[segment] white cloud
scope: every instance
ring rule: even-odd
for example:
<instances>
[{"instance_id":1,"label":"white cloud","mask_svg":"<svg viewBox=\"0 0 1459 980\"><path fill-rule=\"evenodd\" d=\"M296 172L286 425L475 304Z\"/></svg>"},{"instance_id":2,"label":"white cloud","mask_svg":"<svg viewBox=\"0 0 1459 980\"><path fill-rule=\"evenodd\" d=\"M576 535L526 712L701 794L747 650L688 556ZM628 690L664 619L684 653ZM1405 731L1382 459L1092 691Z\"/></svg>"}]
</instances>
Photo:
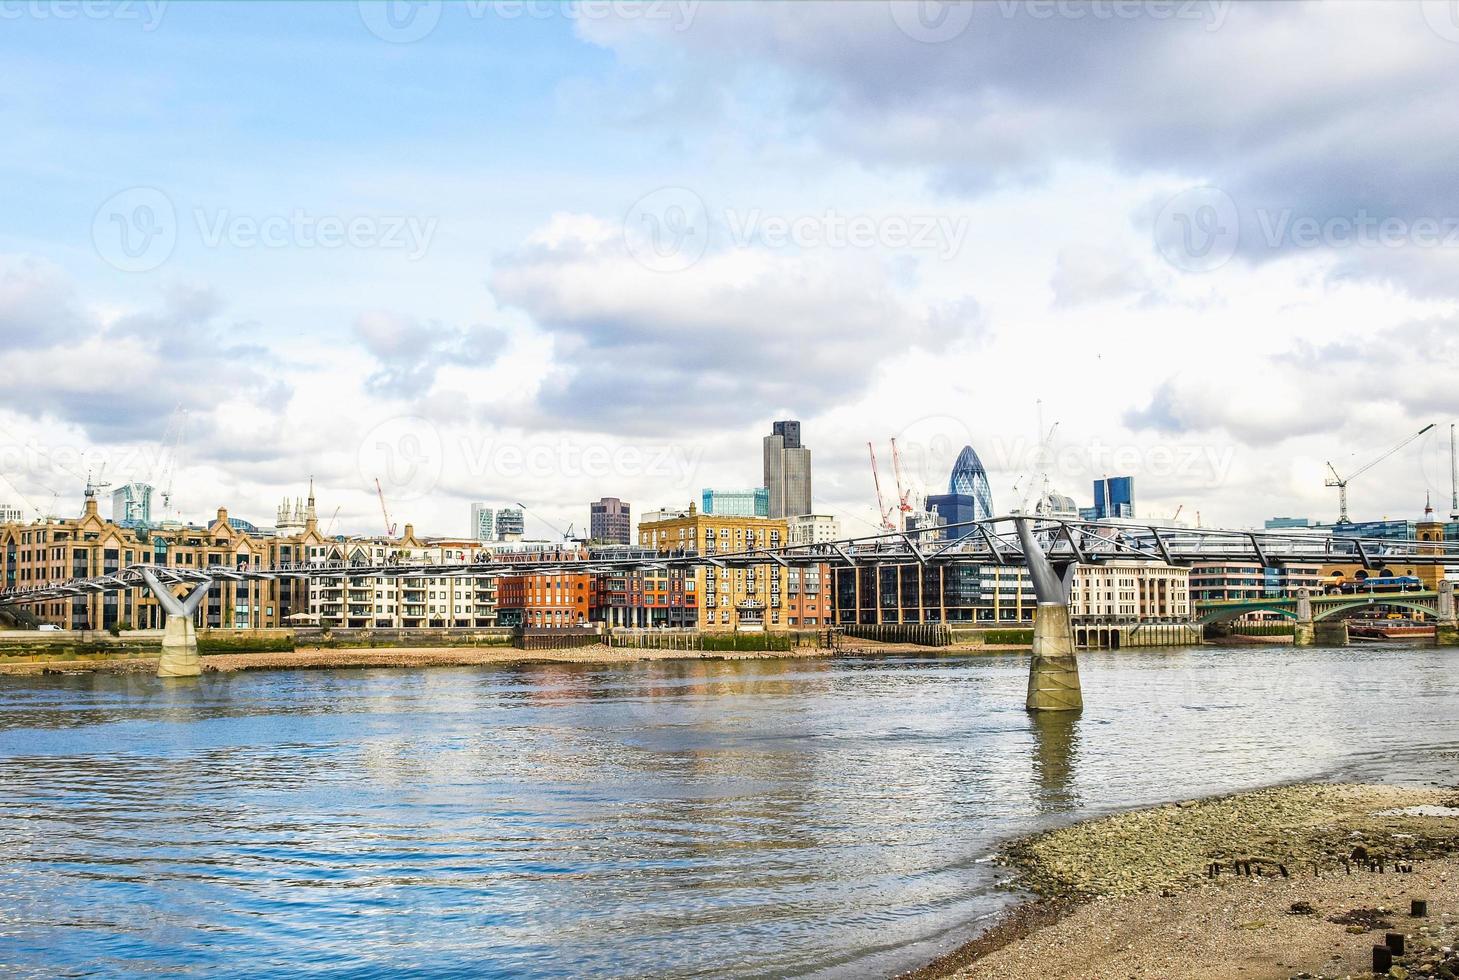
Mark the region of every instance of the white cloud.
<instances>
[{"instance_id":1,"label":"white cloud","mask_svg":"<svg viewBox=\"0 0 1459 980\"><path fill-rule=\"evenodd\" d=\"M554 340L556 379L543 389L542 407L554 417L575 419L604 431L624 425L659 427L666 407L680 423L738 425L782 411L808 414L859 395L884 359L932 339L928 310L892 280L882 256L850 249L822 248L790 253L759 248L714 249L681 271L658 271L635 260L611 224L582 216L559 216L518 252L499 261L491 283L498 300L521 309ZM939 310L946 340L981 326L964 310Z\"/></svg>"}]
</instances>

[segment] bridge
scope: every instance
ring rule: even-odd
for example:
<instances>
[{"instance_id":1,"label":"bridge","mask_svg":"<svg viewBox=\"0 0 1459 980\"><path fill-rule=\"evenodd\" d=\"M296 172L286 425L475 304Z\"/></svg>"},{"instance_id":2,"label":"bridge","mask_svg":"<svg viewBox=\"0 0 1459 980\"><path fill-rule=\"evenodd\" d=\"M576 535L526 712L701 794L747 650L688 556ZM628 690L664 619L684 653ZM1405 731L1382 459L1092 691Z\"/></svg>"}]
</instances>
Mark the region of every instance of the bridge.
<instances>
[{"instance_id":1,"label":"bridge","mask_svg":"<svg viewBox=\"0 0 1459 980\"><path fill-rule=\"evenodd\" d=\"M1294 622L1294 644L1300 646L1311 645L1318 642L1342 644L1347 642L1347 628L1344 617L1380 606L1405 609L1423 614L1436 622L1436 642L1447 646L1459 641L1455 634L1455 599L1453 582L1442 581L1437 591L1422 591L1346 594L1309 596L1304 592L1292 597L1264 597L1226 601L1196 602L1194 606L1197 622L1203 625L1231 620L1254 612L1273 612Z\"/></svg>"},{"instance_id":2,"label":"bridge","mask_svg":"<svg viewBox=\"0 0 1459 980\"><path fill-rule=\"evenodd\" d=\"M1311 612L1310 623L1338 618L1379 605L1400 608L1421 613L1431 618L1443 618L1440 607L1442 591L1412 591L1389 593L1368 593L1314 596L1309 599ZM1218 601L1197 601L1193 603L1197 624L1204 625L1228 621L1250 613L1267 612L1278 614L1294 621L1300 620L1301 598L1293 597L1271 597Z\"/></svg>"},{"instance_id":3,"label":"bridge","mask_svg":"<svg viewBox=\"0 0 1459 980\"><path fill-rule=\"evenodd\" d=\"M272 567L250 565L193 567L133 565L108 575L0 591L0 606L32 604L99 592L146 587L168 613L159 676L188 676L200 673L193 614L210 586L222 580L484 577L647 570L756 567L771 563L787 568L826 564L852 567L970 563L1026 567L1037 601L1026 707L1031 711L1079 710L1082 704L1069 602L1075 567L1123 560L1179 565L1222 560L1255 563L1267 568L1290 564L1345 563L1378 570L1386 563L1459 567L1459 542L1392 541L1300 531L1251 531L1178 528L1131 521L1097 522L1015 514L942 526L930 532L895 531L825 543L729 550L685 551L626 556L582 554L511 560L492 553L470 562L308 562ZM1299 597L1290 611L1299 624L1337 613L1322 600ZM1455 624L1452 590L1434 595L1433 613L1444 628ZM1203 612L1231 618L1235 608ZM174 594L178 586L188 590L186 599ZM1258 605L1262 607L1285 613L1280 605ZM950 540L944 536L956 530L964 533Z\"/></svg>"}]
</instances>

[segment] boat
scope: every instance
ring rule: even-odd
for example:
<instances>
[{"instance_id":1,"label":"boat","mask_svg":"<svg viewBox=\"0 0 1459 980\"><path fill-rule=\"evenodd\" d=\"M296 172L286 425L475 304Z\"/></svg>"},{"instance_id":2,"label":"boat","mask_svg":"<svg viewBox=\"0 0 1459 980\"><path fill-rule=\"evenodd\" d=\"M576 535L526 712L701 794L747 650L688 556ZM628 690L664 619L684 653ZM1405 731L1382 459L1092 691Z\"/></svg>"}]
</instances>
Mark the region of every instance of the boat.
<instances>
[{"instance_id":1,"label":"boat","mask_svg":"<svg viewBox=\"0 0 1459 980\"><path fill-rule=\"evenodd\" d=\"M1430 637L1435 636L1435 626L1431 623L1426 623L1404 618L1374 619L1349 619L1348 632L1350 638L1377 639L1402 639Z\"/></svg>"}]
</instances>

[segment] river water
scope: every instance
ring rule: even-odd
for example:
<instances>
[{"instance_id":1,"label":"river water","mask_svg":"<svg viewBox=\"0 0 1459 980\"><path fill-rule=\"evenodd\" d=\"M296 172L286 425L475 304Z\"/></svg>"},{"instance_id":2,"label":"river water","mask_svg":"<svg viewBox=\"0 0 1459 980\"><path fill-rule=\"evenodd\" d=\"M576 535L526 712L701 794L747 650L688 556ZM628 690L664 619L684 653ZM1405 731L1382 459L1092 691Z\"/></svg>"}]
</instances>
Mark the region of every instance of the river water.
<instances>
[{"instance_id":1,"label":"river water","mask_svg":"<svg viewBox=\"0 0 1459 980\"><path fill-rule=\"evenodd\" d=\"M245 673L169 682L110 674L0 679L0 973L25 976L138 974L276 976L325 971L361 976L859 976L895 973L953 946L1012 899L989 856L1001 839L1113 809L1310 777L1453 783L1459 776L1459 652L1389 647L1333 650L1252 647L1081 654L1086 709L1077 719L1024 713L1025 656L700 662Z\"/></svg>"}]
</instances>

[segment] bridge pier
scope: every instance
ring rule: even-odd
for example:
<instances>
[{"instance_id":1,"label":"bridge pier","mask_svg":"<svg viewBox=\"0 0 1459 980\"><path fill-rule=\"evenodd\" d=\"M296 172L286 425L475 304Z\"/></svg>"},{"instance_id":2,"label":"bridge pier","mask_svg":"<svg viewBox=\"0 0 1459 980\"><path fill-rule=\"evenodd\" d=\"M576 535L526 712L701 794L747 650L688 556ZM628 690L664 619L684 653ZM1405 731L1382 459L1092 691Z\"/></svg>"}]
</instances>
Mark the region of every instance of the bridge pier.
<instances>
[{"instance_id":1,"label":"bridge pier","mask_svg":"<svg viewBox=\"0 0 1459 980\"><path fill-rule=\"evenodd\" d=\"M1074 566L1070 564L1057 572L1028 528L1027 518L1016 518L1017 530L1037 600L1026 705L1028 711L1078 711L1082 709L1082 694L1075 651L1075 643L1068 601Z\"/></svg>"},{"instance_id":2,"label":"bridge pier","mask_svg":"<svg viewBox=\"0 0 1459 980\"><path fill-rule=\"evenodd\" d=\"M1348 622L1342 618L1332 620L1321 620L1313 623L1315 644L1321 646L1347 646L1349 641Z\"/></svg>"},{"instance_id":3,"label":"bridge pier","mask_svg":"<svg viewBox=\"0 0 1459 980\"><path fill-rule=\"evenodd\" d=\"M1435 645L1440 647L1459 646L1459 621L1456 621L1456 611L1454 583L1447 580L1439 581L1437 592L1437 612L1435 628Z\"/></svg>"},{"instance_id":4,"label":"bridge pier","mask_svg":"<svg viewBox=\"0 0 1459 980\"><path fill-rule=\"evenodd\" d=\"M198 676L201 672L196 633L193 616L211 587L212 581L204 582L196 587L184 598L176 596L167 585L162 583L151 569L141 569L141 575L167 615L157 676L162 677Z\"/></svg>"},{"instance_id":5,"label":"bridge pier","mask_svg":"<svg viewBox=\"0 0 1459 980\"><path fill-rule=\"evenodd\" d=\"M1313 646L1316 642L1316 631L1313 618L1311 599L1306 589L1298 591L1296 606L1297 617L1294 623L1294 646Z\"/></svg>"}]
</instances>

